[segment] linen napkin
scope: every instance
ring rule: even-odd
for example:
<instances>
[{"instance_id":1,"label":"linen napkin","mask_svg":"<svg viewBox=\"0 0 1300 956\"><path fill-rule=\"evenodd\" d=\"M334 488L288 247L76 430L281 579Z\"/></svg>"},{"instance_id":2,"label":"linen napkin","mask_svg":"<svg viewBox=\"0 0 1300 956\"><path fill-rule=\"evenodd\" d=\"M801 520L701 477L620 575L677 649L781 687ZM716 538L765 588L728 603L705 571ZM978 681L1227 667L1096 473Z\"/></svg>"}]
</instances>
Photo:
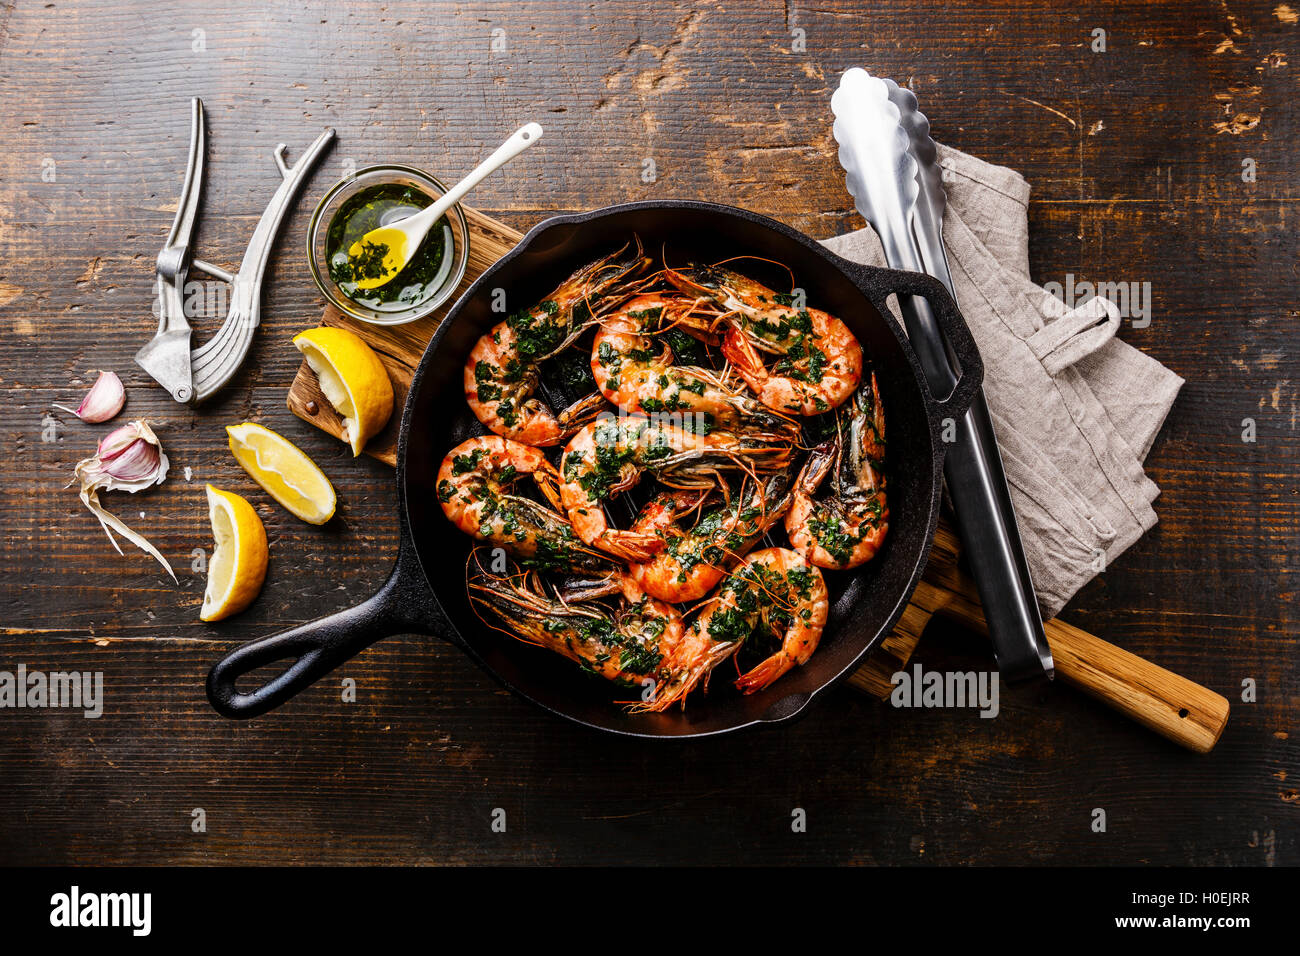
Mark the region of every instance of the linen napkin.
<instances>
[{"instance_id":1,"label":"linen napkin","mask_svg":"<svg viewBox=\"0 0 1300 956\"><path fill-rule=\"evenodd\" d=\"M1118 307L1105 298L1093 298L1073 308L1030 280L1028 261L1028 182L1017 173L940 145L939 158L947 195L944 235L957 301L981 351L985 367L984 386L1043 618L1053 617L1080 588L1108 566L1158 520L1152 505L1159 489L1144 473L1143 462L1183 383L1183 378L1116 337L1121 319ZM865 265L886 265L875 231L867 228L823 242L833 252Z\"/></svg>"}]
</instances>

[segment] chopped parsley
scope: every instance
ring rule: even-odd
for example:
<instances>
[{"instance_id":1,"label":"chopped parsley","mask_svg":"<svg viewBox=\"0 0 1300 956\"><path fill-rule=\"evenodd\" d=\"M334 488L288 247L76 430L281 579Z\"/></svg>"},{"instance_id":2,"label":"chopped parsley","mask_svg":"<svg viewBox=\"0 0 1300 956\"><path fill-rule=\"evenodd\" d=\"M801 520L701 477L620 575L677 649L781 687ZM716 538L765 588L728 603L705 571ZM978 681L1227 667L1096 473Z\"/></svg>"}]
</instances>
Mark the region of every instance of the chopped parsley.
<instances>
[{"instance_id":1,"label":"chopped parsley","mask_svg":"<svg viewBox=\"0 0 1300 956\"><path fill-rule=\"evenodd\" d=\"M478 449L467 454L457 456L453 459L452 476L460 476L473 471L477 469L480 462L487 453L484 449Z\"/></svg>"},{"instance_id":2,"label":"chopped parsley","mask_svg":"<svg viewBox=\"0 0 1300 956\"><path fill-rule=\"evenodd\" d=\"M563 342L568 329L567 323L555 320L559 310L555 302L548 300L535 308L522 310L509 316L506 321L515 338L515 350L524 360L535 361L547 357L555 352Z\"/></svg>"},{"instance_id":3,"label":"chopped parsley","mask_svg":"<svg viewBox=\"0 0 1300 956\"><path fill-rule=\"evenodd\" d=\"M362 280L380 278L386 275L389 271L384 264L384 258L389 250L388 245L381 243L377 244L363 238L361 248L357 255L335 256L329 267L330 278L338 285L351 284Z\"/></svg>"},{"instance_id":4,"label":"chopped parsley","mask_svg":"<svg viewBox=\"0 0 1300 956\"><path fill-rule=\"evenodd\" d=\"M673 328L660 333L662 339L669 345L677 362L684 365L701 366L705 365L707 361L706 350L702 343L680 329Z\"/></svg>"},{"instance_id":5,"label":"chopped parsley","mask_svg":"<svg viewBox=\"0 0 1300 956\"><path fill-rule=\"evenodd\" d=\"M817 514L812 515L807 524L808 530L820 546L840 565L847 565L852 558L852 552L862 539L862 533L855 534L848 529L844 521L837 516Z\"/></svg>"}]
</instances>

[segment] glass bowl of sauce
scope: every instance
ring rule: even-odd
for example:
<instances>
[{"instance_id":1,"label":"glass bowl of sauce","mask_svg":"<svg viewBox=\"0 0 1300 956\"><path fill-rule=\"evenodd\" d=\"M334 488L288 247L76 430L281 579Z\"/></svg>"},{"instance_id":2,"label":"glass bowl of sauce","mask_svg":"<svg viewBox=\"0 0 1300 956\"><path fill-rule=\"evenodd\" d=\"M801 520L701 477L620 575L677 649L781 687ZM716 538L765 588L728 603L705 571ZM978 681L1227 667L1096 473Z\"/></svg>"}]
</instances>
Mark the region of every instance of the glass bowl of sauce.
<instances>
[{"instance_id":1,"label":"glass bowl of sauce","mask_svg":"<svg viewBox=\"0 0 1300 956\"><path fill-rule=\"evenodd\" d=\"M433 226L405 268L382 286L362 290L354 281L366 267L365 261L348 258L351 245L371 230L411 216L430 205L447 190L442 183L424 171L404 165L368 166L341 180L325 194L315 210L308 228L308 260L314 281L330 303L344 313L359 320L378 325L400 325L426 317L450 298L463 280L468 258L469 234L464 212L458 204Z\"/></svg>"}]
</instances>

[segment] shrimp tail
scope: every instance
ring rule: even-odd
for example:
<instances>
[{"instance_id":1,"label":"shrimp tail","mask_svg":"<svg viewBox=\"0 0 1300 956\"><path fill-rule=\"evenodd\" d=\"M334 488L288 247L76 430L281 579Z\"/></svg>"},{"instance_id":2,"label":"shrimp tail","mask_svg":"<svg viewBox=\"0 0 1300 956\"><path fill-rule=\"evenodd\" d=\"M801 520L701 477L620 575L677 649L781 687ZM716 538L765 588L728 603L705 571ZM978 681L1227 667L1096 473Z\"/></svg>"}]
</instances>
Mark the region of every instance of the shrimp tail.
<instances>
[{"instance_id":1,"label":"shrimp tail","mask_svg":"<svg viewBox=\"0 0 1300 956\"><path fill-rule=\"evenodd\" d=\"M665 545L664 541L653 535L615 529L609 529L602 533L596 543L597 547L625 561L636 563L642 563L650 560Z\"/></svg>"},{"instance_id":2,"label":"shrimp tail","mask_svg":"<svg viewBox=\"0 0 1300 956\"><path fill-rule=\"evenodd\" d=\"M757 350L740 329L732 327L725 333L721 349L724 357L733 365L741 376L753 386L751 379L755 377L761 377L765 372L763 361Z\"/></svg>"},{"instance_id":3,"label":"shrimp tail","mask_svg":"<svg viewBox=\"0 0 1300 956\"><path fill-rule=\"evenodd\" d=\"M744 674L735 681L735 686L745 694L753 694L766 688L790 670L795 662L783 651L769 657Z\"/></svg>"},{"instance_id":4,"label":"shrimp tail","mask_svg":"<svg viewBox=\"0 0 1300 956\"><path fill-rule=\"evenodd\" d=\"M546 467L539 470L532 475L535 485L549 503L560 515L565 514L560 494L558 473L548 462Z\"/></svg>"},{"instance_id":5,"label":"shrimp tail","mask_svg":"<svg viewBox=\"0 0 1300 956\"><path fill-rule=\"evenodd\" d=\"M567 577L557 585L557 594L562 601L579 603L606 597L626 592L624 577L620 572L596 578L584 577Z\"/></svg>"},{"instance_id":6,"label":"shrimp tail","mask_svg":"<svg viewBox=\"0 0 1300 956\"><path fill-rule=\"evenodd\" d=\"M810 497L815 494L829 472L837 450L839 439L837 434L836 438L826 441L812 449L807 460L801 470L796 484L797 490L802 494Z\"/></svg>"},{"instance_id":7,"label":"shrimp tail","mask_svg":"<svg viewBox=\"0 0 1300 956\"><path fill-rule=\"evenodd\" d=\"M604 396L597 391L573 403L559 413L556 418L564 439L569 438L578 431L595 420L600 412L605 406Z\"/></svg>"},{"instance_id":8,"label":"shrimp tail","mask_svg":"<svg viewBox=\"0 0 1300 956\"><path fill-rule=\"evenodd\" d=\"M672 660L666 665L673 674L670 678L656 687L654 695L649 700L636 703L627 709L631 713L663 712L679 702L684 707L687 697L702 683L707 684L708 677L714 668L737 651L740 644L732 642L718 642L702 655L697 655L687 666L680 668L674 667ZM688 641L678 647L689 647L692 642Z\"/></svg>"}]
</instances>

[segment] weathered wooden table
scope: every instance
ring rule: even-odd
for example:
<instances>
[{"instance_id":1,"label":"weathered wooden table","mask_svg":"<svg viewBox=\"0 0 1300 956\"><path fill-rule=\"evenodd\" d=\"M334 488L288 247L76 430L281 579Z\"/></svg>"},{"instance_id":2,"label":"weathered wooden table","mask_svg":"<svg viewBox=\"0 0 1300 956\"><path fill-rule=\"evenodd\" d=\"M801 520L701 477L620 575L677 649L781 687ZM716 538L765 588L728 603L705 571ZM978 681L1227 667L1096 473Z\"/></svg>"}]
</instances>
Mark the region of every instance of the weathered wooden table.
<instances>
[{"instance_id":1,"label":"weathered wooden table","mask_svg":"<svg viewBox=\"0 0 1300 956\"><path fill-rule=\"evenodd\" d=\"M61 710L0 710L0 862L462 862L1299 863L1295 570L1300 518L1296 265L1297 12L1285 5L934 4L740 3L223 4L164 19L140 0L19 2L0 9L0 535L0 669L102 671L105 703L98 720ZM1198 758L1059 686L1004 690L998 720L971 711L897 711L845 690L790 729L681 746L608 739L551 719L505 693L451 647L411 636L379 644L336 675L356 680L356 703L345 703L333 679L270 717L239 725L217 718L202 696L206 667L233 644L356 602L383 581L396 543L392 473L294 419L283 400L300 360L289 337L315 322L322 304L303 262L303 236L311 205L346 166L399 159L454 177L525 118L545 124L547 141L478 189L475 205L521 229L550 213L648 197L708 198L757 209L820 238L862 225L843 190L827 114L838 73L853 64L912 82L943 141L1022 171L1033 184L1031 261L1035 278L1152 282L1152 322L1121 334L1189 380L1149 461L1162 523L1071 603L1068 619L1229 696L1235 712L1216 751ZM221 264L236 261L276 181L268 153L280 140L301 149L327 124L341 136L287 224L269 271L262 328L243 374L199 413L178 406L130 360L152 333L153 260L171 221L186 154L189 96L202 95L210 112L210 155L200 254ZM272 542L266 590L250 611L218 627L196 621L204 582L189 555L210 546L202 483L256 492L225 450L223 426L250 418L284 432L316 458L340 489L340 518L312 529L253 493ZM179 588L139 551L118 557L64 482L103 431L58 413L102 367L119 371L129 387L128 415L156 421L174 470L163 488L105 499L177 563ZM936 622L917 654L928 667L988 668L984 642ZM791 832L794 809L806 811L807 832ZM1093 832L1094 808L1107 811L1107 832Z\"/></svg>"}]
</instances>

